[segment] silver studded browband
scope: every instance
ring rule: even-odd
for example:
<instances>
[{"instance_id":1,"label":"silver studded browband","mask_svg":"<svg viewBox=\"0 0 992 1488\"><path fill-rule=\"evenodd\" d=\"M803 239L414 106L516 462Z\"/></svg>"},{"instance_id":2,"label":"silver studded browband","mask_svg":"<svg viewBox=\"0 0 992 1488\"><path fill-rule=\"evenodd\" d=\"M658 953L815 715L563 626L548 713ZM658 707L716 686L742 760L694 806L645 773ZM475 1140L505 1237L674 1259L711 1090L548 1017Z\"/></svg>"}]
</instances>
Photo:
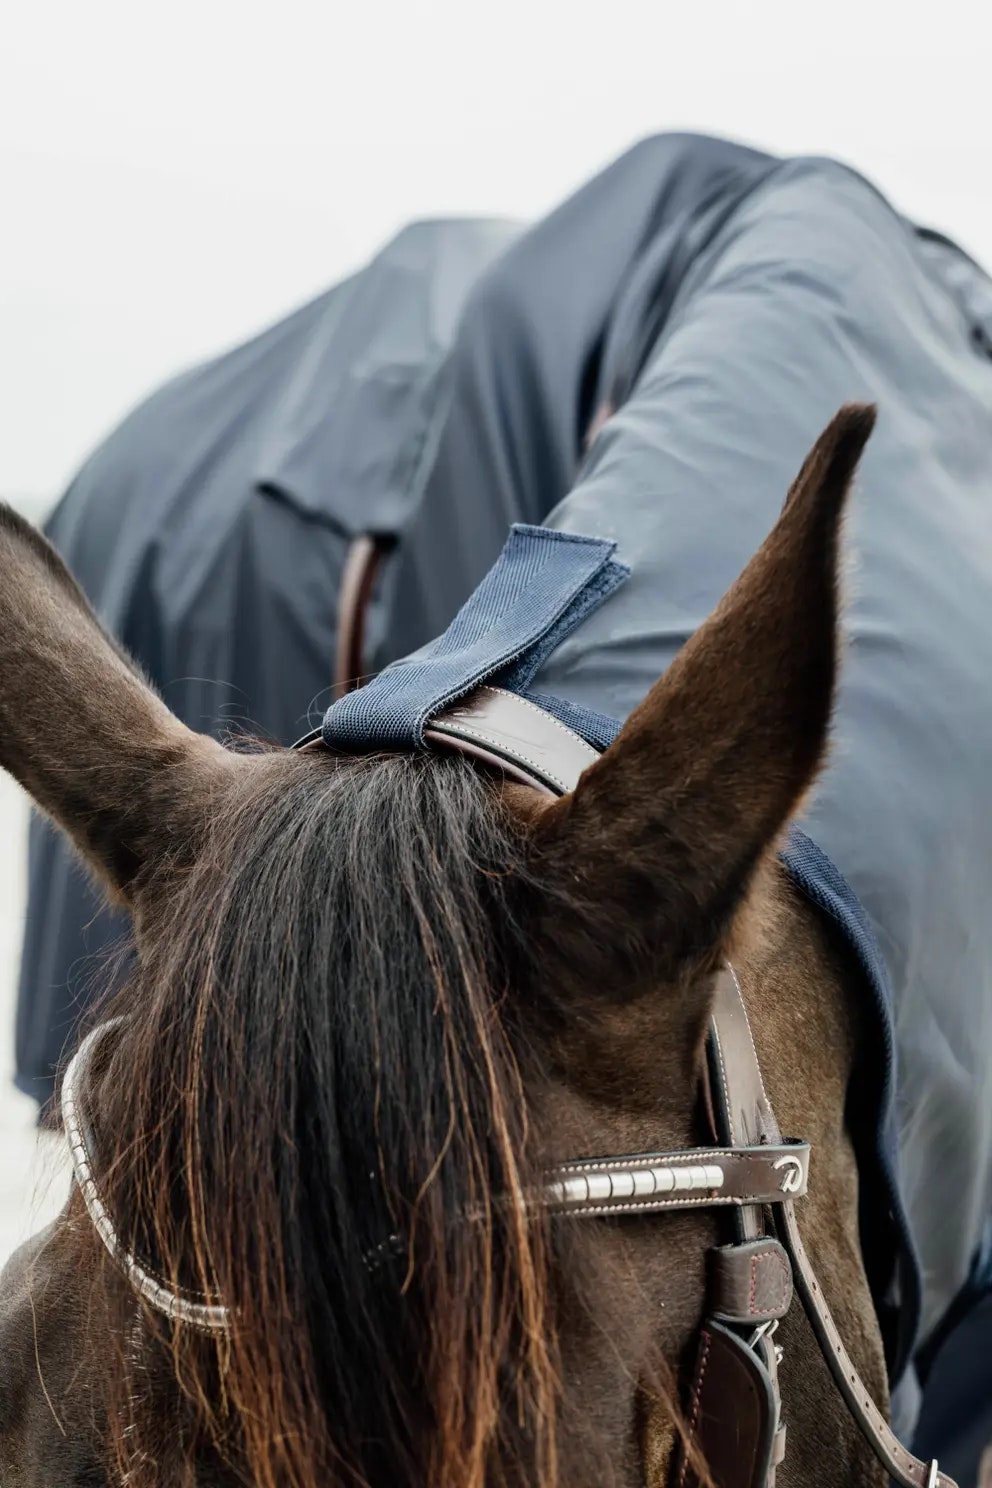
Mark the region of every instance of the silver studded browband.
<instances>
[{"instance_id":1,"label":"silver studded browband","mask_svg":"<svg viewBox=\"0 0 992 1488\"><path fill-rule=\"evenodd\" d=\"M550 1171L534 1202L556 1214L602 1215L648 1213L685 1208L779 1203L806 1193L810 1148L801 1142L753 1147L700 1148L670 1153L568 1161ZM105 1247L133 1289L156 1312L207 1334L229 1329L232 1314L226 1305L201 1301L166 1284L125 1248L101 1199L95 1178L95 1146L81 1094L88 1065L102 1039L125 1021L117 1017L95 1028L82 1042L63 1077L61 1107L75 1178L88 1215ZM366 1259L380 1261L383 1253L401 1245L397 1237L390 1237Z\"/></svg>"},{"instance_id":2,"label":"silver studded browband","mask_svg":"<svg viewBox=\"0 0 992 1488\"><path fill-rule=\"evenodd\" d=\"M551 1171L539 1201L554 1212L594 1215L620 1213L654 1213L686 1207L711 1207L774 1204L806 1193L808 1178L809 1146L798 1141L749 1147L704 1147L668 1153L568 1161Z\"/></svg>"},{"instance_id":3,"label":"silver studded browband","mask_svg":"<svg viewBox=\"0 0 992 1488\"><path fill-rule=\"evenodd\" d=\"M113 1222L100 1197L94 1176L94 1144L80 1097L85 1072L96 1048L106 1035L126 1020L116 1017L93 1029L82 1042L64 1074L61 1095L61 1111L69 1146L74 1177L90 1219L105 1247L134 1290L156 1312L206 1333L226 1331L231 1323L229 1310L225 1305L199 1302L169 1287L139 1262L120 1240Z\"/></svg>"}]
</instances>

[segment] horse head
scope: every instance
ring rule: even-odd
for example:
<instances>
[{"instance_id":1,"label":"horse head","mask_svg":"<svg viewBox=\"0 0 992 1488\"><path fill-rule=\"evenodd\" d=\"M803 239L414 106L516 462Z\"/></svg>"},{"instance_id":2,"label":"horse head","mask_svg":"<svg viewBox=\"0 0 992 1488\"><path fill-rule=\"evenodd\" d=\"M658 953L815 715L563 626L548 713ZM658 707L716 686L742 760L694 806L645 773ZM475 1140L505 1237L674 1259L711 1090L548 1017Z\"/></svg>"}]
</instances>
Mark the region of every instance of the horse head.
<instances>
[{"instance_id":1,"label":"horse head","mask_svg":"<svg viewBox=\"0 0 992 1488\"><path fill-rule=\"evenodd\" d=\"M116 1020L87 1064L85 1098L100 1199L125 1250L167 1293L223 1309L224 1327L200 1329L147 1305L109 1253L76 1191L61 1221L13 1261L0 1292L0 1469L12 1488L62 1481L292 1485L657 1485L704 1480L678 1388L705 1306L707 1253L728 1239L720 1213L708 1207L579 1221L532 1200L549 1169L581 1154L680 1151L711 1140L700 1069L719 967L734 962L780 1125L810 1140L814 1158L802 1230L863 1379L883 1401L886 1369L858 1238L858 1173L847 1118L859 1021L848 954L827 923L789 887L775 850L825 759L837 672L839 535L847 491L874 414L847 408L811 450L771 534L719 606L572 790L555 799L449 751L365 756L218 744L182 726L105 632L51 547L7 509L0 513L0 761L69 837L134 923L134 970L108 1011ZM881 1484L802 1315L781 1323L790 1443L778 1484Z\"/></svg>"}]
</instances>

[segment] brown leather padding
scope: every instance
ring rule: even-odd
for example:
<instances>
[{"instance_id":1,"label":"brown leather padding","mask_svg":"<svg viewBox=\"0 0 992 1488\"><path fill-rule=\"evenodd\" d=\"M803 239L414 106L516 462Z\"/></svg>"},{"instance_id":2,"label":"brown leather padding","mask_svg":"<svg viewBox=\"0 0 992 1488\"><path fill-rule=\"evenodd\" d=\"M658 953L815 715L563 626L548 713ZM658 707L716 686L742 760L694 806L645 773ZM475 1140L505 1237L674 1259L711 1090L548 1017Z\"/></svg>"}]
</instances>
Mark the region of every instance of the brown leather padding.
<instances>
[{"instance_id":1,"label":"brown leather padding","mask_svg":"<svg viewBox=\"0 0 992 1488\"><path fill-rule=\"evenodd\" d=\"M693 1387L687 1410L687 1423L691 1436L705 1445L705 1458L710 1474L718 1488L764 1488L772 1471L777 1408L770 1377L758 1364L752 1351L740 1337L711 1319L700 1331ZM697 1488L700 1479L685 1455L674 1479L673 1488Z\"/></svg>"},{"instance_id":2,"label":"brown leather padding","mask_svg":"<svg viewBox=\"0 0 992 1488\"><path fill-rule=\"evenodd\" d=\"M792 1269L786 1251L776 1240L762 1237L745 1243L714 1248L709 1253L708 1307L711 1314L720 1321L751 1325L784 1317L793 1299Z\"/></svg>"}]
</instances>

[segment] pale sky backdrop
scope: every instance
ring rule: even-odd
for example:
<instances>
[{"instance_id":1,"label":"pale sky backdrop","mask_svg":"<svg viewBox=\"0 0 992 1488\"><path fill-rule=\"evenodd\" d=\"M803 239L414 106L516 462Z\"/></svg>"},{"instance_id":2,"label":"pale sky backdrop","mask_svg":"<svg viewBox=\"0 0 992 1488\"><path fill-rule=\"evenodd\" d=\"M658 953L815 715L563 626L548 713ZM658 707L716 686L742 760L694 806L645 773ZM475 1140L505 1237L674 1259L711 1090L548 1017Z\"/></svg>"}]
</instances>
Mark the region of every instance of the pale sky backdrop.
<instances>
[{"instance_id":1,"label":"pale sky backdrop","mask_svg":"<svg viewBox=\"0 0 992 1488\"><path fill-rule=\"evenodd\" d=\"M539 214L631 142L651 131L681 127L726 133L782 151L837 153L875 178L903 209L945 229L992 264L992 18L985 0L914 3L689 0L530 0L481 5L470 0L269 0L169 0L0 0L0 494L46 500L56 495L84 454L133 402L170 373L244 337L340 277L411 216L457 213Z\"/></svg>"}]
</instances>

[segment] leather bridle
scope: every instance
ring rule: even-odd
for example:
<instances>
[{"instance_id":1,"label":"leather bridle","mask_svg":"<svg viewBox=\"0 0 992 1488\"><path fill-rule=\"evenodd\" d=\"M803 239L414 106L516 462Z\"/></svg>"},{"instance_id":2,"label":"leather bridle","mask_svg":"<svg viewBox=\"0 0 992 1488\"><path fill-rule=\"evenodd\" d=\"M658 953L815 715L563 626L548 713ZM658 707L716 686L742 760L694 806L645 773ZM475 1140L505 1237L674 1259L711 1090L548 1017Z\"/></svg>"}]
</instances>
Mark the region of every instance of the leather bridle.
<instances>
[{"instance_id":1,"label":"leather bridle","mask_svg":"<svg viewBox=\"0 0 992 1488\"><path fill-rule=\"evenodd\" d=\"M797 1292L840 1394L873 1454L901 1488L957 1488L935 1461L924 1463L902 1447L865 1387L841 1339L802 1242L793 1205L806 1194L810 1152L806 1142L783 1139L766 1091L739 983L729 964L716 976L707 1046L707 1081L714 1126L714 1145L674 1152L576 1159L556 1166L533 1201L557 1214L579 1216L641 1215L693 1208L727 1208L733 1217L733 1241L709 1252L709 1284L685 1405L687 1437L673 1464L671 1488L699 1488L695 1460L703 1460L718 1488L772 1488L787 1445L774 1332ZM431 721L424 736L433 747L458 751L503 775L556 797L575 789L582 771L599 757L596 750L552 716L516 694L485 685ZM85 1039L63 1078L62 1108L76 1180L94 1227L135 1291L157 1312L206 1332L223 1331L232 1321L226 1306L178 1293L125 1249L96 1190L94 1146L81 1097L86 1068L98 1042L115 1026L108 1022ZM298 742L297 748L323 748L318 730Z\"/></svg>"},{"instance_id":2,"label":"leather bridle","mask_svg":"<svg viewBox=\"0 0 992 1488\"><path fill-rule=\"evenodd\" d=\"M809 1148L804 1142L783 1141L764 1083L743 997L734 969L728 965L716 976L707 1046L707 1077L717 1145L689 1152L600 1158L568 1163L556 1170L546 1201L573 1214L604 1215L729 1206L733 1215L734 1241L710 1251L709 1287L686 1406L688 1436L719 1488L772 1488L787 1445L774 1332L797 1292L838 1390L871 1451L901 1488L956 1488L934 1459L926 1464L904 1448L873 1401L843 1343L800 1236L793 1205L807 1190ZM553 717L514 693L484 686L433 722L425 733L435 746L451 747L553 796L573 791L583 770L598 759L597 751ZM698 1481L691 1454L682 1448L673 1467L673 1488L694 1488ZM663 1192L651 1188L655 1169L666 1173ZM667 1174L684 1174L681 1189Z\"/></svg>"}]
</instances>

